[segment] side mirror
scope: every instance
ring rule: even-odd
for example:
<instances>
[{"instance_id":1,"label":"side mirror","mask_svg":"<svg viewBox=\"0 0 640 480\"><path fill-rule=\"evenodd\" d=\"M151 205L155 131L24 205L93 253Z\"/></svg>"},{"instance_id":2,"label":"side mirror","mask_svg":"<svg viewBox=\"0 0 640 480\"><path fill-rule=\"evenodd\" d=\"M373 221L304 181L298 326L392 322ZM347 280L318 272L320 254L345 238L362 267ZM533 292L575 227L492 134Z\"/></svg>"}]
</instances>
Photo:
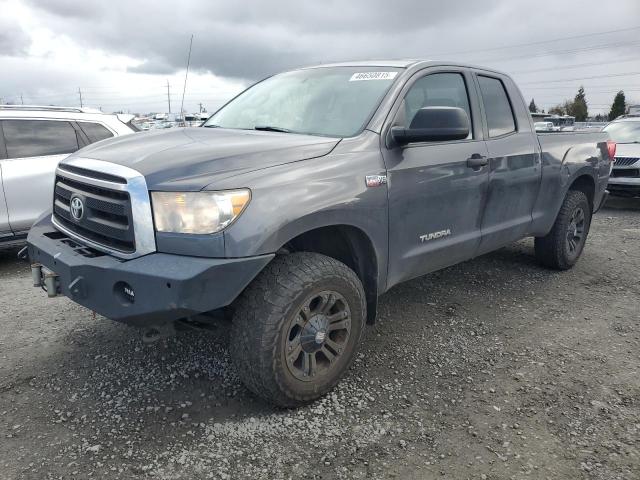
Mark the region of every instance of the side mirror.
<instances>
[{"instance_id":1,"label":"side mirror","mask_svg":"<svg viewBox=\"0 0 640 480\"><path fill-rule=\"evenodd\" d=\"M400 146L415 142L440 141L462 140L468 137L470 130L470 123L468 115L463 109L456 107L422 107L416 114L413 119L409 128L401 127L392 127L391 132L391 138L396 145Z\"/></svg>"}]
</instances>

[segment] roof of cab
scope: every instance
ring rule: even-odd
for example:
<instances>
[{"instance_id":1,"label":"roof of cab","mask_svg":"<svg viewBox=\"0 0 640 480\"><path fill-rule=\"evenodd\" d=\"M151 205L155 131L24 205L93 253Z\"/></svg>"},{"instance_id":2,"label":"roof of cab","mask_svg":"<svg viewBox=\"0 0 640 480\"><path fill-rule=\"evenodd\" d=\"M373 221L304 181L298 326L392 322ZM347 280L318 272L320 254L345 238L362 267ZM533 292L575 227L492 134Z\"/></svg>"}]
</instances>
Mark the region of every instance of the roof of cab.
<instances>
[{"instance_id":1,"label":"roof of cab","mask_svg":"<svg viewBox=\"0 0 640 480\"><path fill-rule=\"evenodd\" d=\"M331 67L383 67L409 69L419 69L427 67L444 66L471 68L508 76L505 72L481 66L453 61L421 59L379 59L375 60L351 61L330 63L315 65L304 67L301 69L307 69Z\"/></svg>"},{"instance_id":2,"label":"roof of cab","mask_svg":"<svg viewBox=\"0 0 640 480\"><path fill-rule=\"evenodd\" d=\"M335 67L382 67L405 68L424 61L425 60L409 59L381 60L366 60L358 61L340 62L321 64L304 67L306 69L312 68Z\"/></svg>"}]
</instances>

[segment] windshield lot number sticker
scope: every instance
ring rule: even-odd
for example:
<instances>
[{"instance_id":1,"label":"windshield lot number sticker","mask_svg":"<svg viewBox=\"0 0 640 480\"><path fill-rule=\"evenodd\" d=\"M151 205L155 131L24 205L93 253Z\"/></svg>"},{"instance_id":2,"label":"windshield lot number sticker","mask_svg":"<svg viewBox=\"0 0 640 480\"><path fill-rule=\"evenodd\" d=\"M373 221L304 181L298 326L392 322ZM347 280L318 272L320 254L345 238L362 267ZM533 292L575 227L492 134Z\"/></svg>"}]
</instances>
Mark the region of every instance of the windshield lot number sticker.
<instances>
[{"instance_id":1,"label":"windshield lot number sticker","mask_svg":"<svg viewBox=\"0 0 640 480\"><path fill-rule=\"evenodd\" d=\"M390 80L395 78L398 72L361 72L359 73L355 73L350 77L349 81L354 81L377 80Z\"/></svg>"}]
</instances>

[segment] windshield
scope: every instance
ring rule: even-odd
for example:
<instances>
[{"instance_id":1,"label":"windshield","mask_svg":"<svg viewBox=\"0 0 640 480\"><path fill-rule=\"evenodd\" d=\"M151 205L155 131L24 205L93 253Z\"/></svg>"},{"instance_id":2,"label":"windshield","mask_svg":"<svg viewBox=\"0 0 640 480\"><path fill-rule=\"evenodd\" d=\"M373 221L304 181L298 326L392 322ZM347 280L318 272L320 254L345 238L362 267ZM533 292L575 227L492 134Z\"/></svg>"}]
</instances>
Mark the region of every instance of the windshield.
<instances>
[{"instance_id":1,"label":"windshield","mask_svg":"<svg viewBox=\"0 0 640 480\"><path fill-rule=\"evenodd\" d=\"M617 143L640 143L640 121L629 121L625 122L623 121L609 124L602 130L607 132L612 140Z\"/></svg>"},{"instance_id":2,"label":"windshield","mask_svg":"<svg viewBox=\"0 0 640 480\"><path fill-rule=\"evenodd\" d=\"M205 123L203 127L217 127L237 129L254 129L339 137L351 137L361 132L395 79L400 69L387 67L327 67L293 71L273 76L251 87L223 107Z\"/></svg>"}]
</instances>

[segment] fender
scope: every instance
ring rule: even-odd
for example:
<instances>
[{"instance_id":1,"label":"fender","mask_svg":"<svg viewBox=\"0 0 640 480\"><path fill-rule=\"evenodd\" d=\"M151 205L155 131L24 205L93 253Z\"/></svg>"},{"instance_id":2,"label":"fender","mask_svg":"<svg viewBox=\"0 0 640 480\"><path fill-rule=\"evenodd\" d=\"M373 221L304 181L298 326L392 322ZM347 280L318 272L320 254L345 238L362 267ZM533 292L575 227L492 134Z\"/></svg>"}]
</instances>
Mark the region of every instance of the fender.
<instances>
[{"instance_id":1,"label":"fender","mask_svg":"<svg viewBox=\"0 0 640 480\"><path fill-rule=\"evenodd\" d=\"M542 175L541 188L533 210L532 235L537 236L544 236L551 230L568 191L578 178L585 177L589 178L598 197L593 199L596 205L602 193L599 193L599 167L605 162L601 144L581 143L566 149L569 135L557 134L539 135L542 151ZM579 138L578 133L570 136Z\"/></svg>"},{"instance_id":2,"label":"fender","mask_svg":"<svg viewBox=\"0 0 640 480\"><path fill-rule=\"evenodd\" d=\"M379 148L355 153L333 154L288 165L282 165L228 179L216 184L216 188L234 188L247 187L251 189L252 197L250 204L234 224L224 232L225 256L229 258L263 255L262 252L275 253L291 240L302 234L318 228L333 226L348 226L359 230L369 239L375 251L378 270L378 287L383 290L386 285L388 246L388 207L387 184L367 187L365 174L386 175Z\"/></svg>"}]
</instances>

